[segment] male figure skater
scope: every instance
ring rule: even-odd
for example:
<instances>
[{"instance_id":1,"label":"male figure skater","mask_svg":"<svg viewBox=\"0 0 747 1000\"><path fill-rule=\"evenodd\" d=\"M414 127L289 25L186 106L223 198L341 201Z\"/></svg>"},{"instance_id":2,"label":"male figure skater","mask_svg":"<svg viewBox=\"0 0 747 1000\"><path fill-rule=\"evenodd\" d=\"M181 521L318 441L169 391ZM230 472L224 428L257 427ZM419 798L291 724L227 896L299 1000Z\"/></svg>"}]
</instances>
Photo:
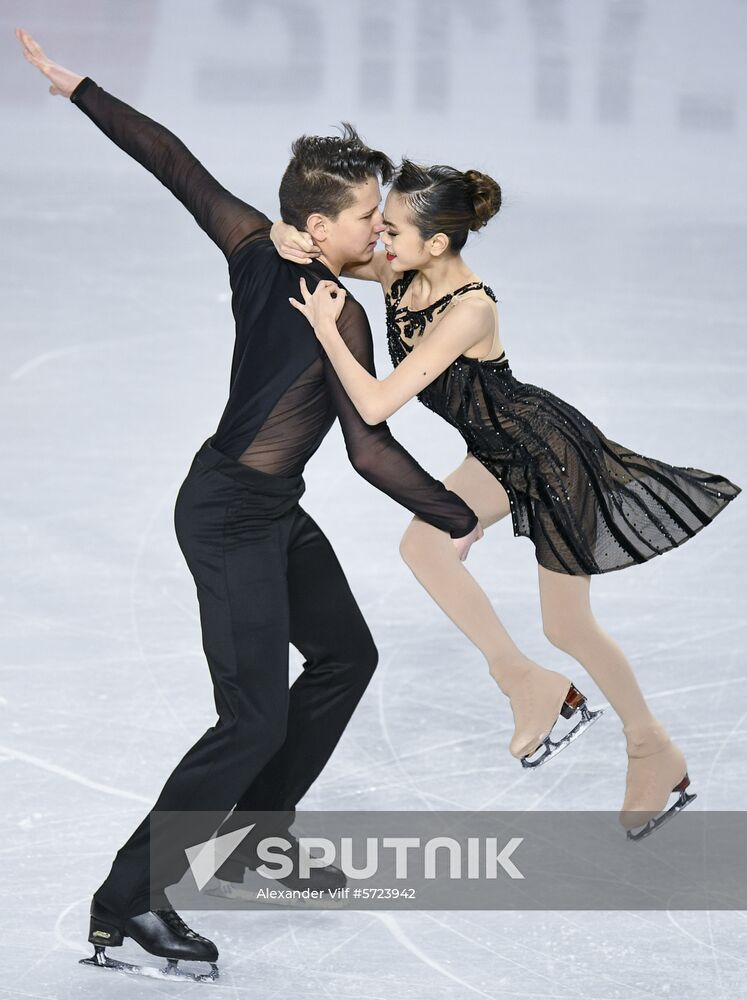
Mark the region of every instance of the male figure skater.
<instances>
[{"instance_id":1,"label":"male figure skater","mask_svg":"<svg viewBox=\"0 0 747 1000\"><path fill-rule=\"evenodd\" d=\"M301 472L338 416L351 463L364 478L429 523L449 533L463 559L480 532L476 516L462 500L422 470L382 424L371 428L359 417L305 319L289 304L303 273L312 288L322 279L337 279L344 265L370 260L383 225L378 177L389 181L393 165L384 153L368 148L349 125L341 138L304 136L297 140L279 191L282 220L314 232L323 254L306 267L279 258L269 237L271 219L225 190L172 133L84 78L50 61L29 34L16 30L26 58L51 81L50 92L70 98L114 143L149 170L181 201L227 258L236 331L229 398L215 433L200 448L176 499L176 534L197 588L204 648L213 682L218 718L174 768L153 811L272 810L284 813L286 828L295 807L325 765L372 675L377 657L375 645L329 542L298 502L305 488ZM216 945L192 931L171 908L163 889L184 874L186 862L175 832L173 872L157 886L149 878L149 819L148 815L117 854L108 877L93 896L89 939L97 948L92 964L113 965L103 949L130 936L149 952L170 959L191 958L216 963ZM341 290L339 326L354 355L374 374L371 332L363 308ZM304 671L288 691L288 642L305 656ZM328 869L317 876L326 888L342 873Z\"/></svg>"}]
</instances>

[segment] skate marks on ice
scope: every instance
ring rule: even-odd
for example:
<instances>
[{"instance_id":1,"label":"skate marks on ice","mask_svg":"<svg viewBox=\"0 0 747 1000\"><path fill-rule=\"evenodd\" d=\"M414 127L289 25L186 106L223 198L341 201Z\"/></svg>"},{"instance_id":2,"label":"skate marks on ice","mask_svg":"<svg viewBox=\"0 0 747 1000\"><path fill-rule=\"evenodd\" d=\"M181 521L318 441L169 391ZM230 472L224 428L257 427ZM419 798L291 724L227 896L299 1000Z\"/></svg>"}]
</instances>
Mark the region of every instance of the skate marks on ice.
<instances>
[{"instance_id":1,"label":"skate marks on ice","mask_svg":"<svg viewBox=\"0 0 747 1000\"><path fill-rule=\"evenodd\" d=\"M70 344L32 356L11 372L7 376L10 381L18 381L45 364L75 355L81 352L93 350L97 351L104 347L121 350L122 344L118 339L110 338ZM143 336L128 338L128 344L139 341L146 344L151 338Z\"/></svg>"},{"instance_id":2,"label":"skate marks on ice","mask_svg":"<svg viewBox=\"0 0 747 1000\"><path fill-rule=\"evenodd\" d=\"M152 804L151 800L143 795L97 781L88 776L76 772L55 763L10 747L0 746L0 754L5 755L4 760L15 760L32 766L41 770L79 784L98 792L127 799L148 805Z\"/></svg>"},{"instance_id":3,"label":"skate marks on ice","mask_svg":"<svg viewBox=\"0 0 747 1000\"><path fill-rule=\"evenodd\" d=\"M318 913L312 914L254 914L252 922L220 919L239 915L214 914L221 927L210 932L221 938L221 979L210 985L211 995L268 997L281 996L352 996L381 1000L381 987L418 1000L465 1000L478 996L499 1000L658 1000L663 995L698 1000L705 996L728 996L714 992L714 963L721 962L722 984L737 998L745 963L741 955L708 945L701 914L682 913L670 914L594 914L594 928L583 914L543 913L467 914ZM146 1000L156 984L127 978L128 986L107 983L109 978L85 969L70 976L60 961L56 965L56 987L64 982L69 998L127 996L128 1000ZM643 968L636 960L647 948L687 960L688 981L678 982L673 963L671 975ZM66 949L43 957L48 962L56 956L68 963L82 950L67 935L60 942ZM713 914L722 936L734 914ZM571 983L564 974L570 959L579 975ZM83 925L88 901L80 900L77 922ZM672 936L673 925L688 943L681 948Z\"/></svg>"},{"instance_id":4,"label":"skate marks on ice","mask_svg":"<svg viewBox=\"0 0 747 1000\"><path fill-rule=\"evenodd\" d=\"M438 683L445 689L437 696L424 692L422 669L407 642L389 648L384 637L381 673L373 680L379 687L361 707L362 715L350 726L348 748L319 784L326 806L346 797L351 786L367 788L366 799L384 806L391 791L405 803L425 802L420 807L470 808L474 792L485 786L464 787L463 774L478 775L488 761L495 801L502 806L517 788L521 808L536 809L547 803L559 802L568 778L580 773L586 796L594 798L594 788L585 783L588 773L605 761L614 762L613 737L608 733L601 738L607 749L598 748L591 756L583 752L566 766L562 757L544 769L544 776L513 775L516 762L509 759L504 746L508 732L506 708L496 701L486 702L492 689L487 683L475 700L464 686L467 668L479 670L477 662L468 663L458 684L451 684L446 673L461 654L461 639L453 643L445 629L440 632L431 621L436 643L445 653L443 669L438 668ZM563 954L561 947L535 952L528 948L517 953L505 914L481 914L480 926L465 924L463 915L434 922L425 915L398 916L385 932L389 941L366 966L371 979L381 976L382 961L397 969L397 980L417 997L425 974L429 989L422 988L421 996L512 996L523 998L530 995L524 985L532 981L535 996L546 995L547 982L534 982L528 972L537 953L547 979L562 968ZM360 962L377 939L370 924L354 932L347 914L339 925L317 938L294 916L288 918L287 930L278 935L285 949L289 942L299 943L292 960L277 952L272 961L248 960L243 946L258 933L265 939L265 914L255 915L251 926L245 925L232 952L227 951L222 940L237 937L237 924L223 921L223 937L210 926L210 933L221 941L221 984L211 984L213 990L229 986L243 993L249 983L256 983L257 964L261 965L261 979L269 988L278 989L278 981L297 981L300 990L306 983L302 957L352 933L351 947ZM590 981L588 993L561 988L555 996L580 998L661 996L658 990L626 978L625 962L634 958L635 950L614 949L591 951L585 937L593 937L600 925L609 943L626 934L627 923L634 915L595 914L587 919L554 914L541 917L545 932L561 942L573 941L577 957L585 954ZM669 682L651 696L676 700L669 706L693 736L702 729L702 720L688 715L685 709L693 694L707 688L728 693L742 678L725 678L712 685L671 683L677 675L666 673ZM736 982L728 951L708 943L710 915L700 914L688 919L686 926L704 942L702 958L725 962L723 983ZM82 970L68 981L83 996L106 996L118 988L103 985L104 978L92 970ZM326 984L327 992L346 991L354 985L365 995L365 986L352 971L336 976L331 968L319 976L318 985ZM744 733L745 719L742 715L719 740L718 754ZM436 794L433 786L451 773L462 794ZM412 711L419 705L427 727L422 740L412 732ZM77 926L67 938L83 933L88 899L80 902ZM671 926L668 937L661 933L660 947L676 957L679 945L671 942ZM721 942L734 939L726 923L714 917ZM472 934L477 943L455 963L456 950L467 947L463 938ZM699 789L708 786L717 770L715 758L709 773L699 775ZM413 662L403 693L401 669L406 662ZM400 952L391 953L391 941L398 926ZM467 760L453 757L454 747L467 747ZM85 973L97 982L92 986L84 985L79 977ZM639 955L646 945L643 935L638 937ZM76 947L77 958L88 954L87 949ZM141 989L133 982L128 999ZM366 748L372 743L378 752L369 756ZM57 974L64 978L68 973L57 964ZM617 975L610 974L610 961L616 964ZM460 728L469 725L468 735L460 736ZM676 923L683 914L668 914ZM541 778L542 790L537 792L536 779ZM706 989L707 979L700 979L700 988ZM684 695L681 709L675 701ZM600 989L600 975L607 989ZM530 787L536 795L527 797ZM447 967L444 955L451 956Z\"/></svg>"}]
</instances>

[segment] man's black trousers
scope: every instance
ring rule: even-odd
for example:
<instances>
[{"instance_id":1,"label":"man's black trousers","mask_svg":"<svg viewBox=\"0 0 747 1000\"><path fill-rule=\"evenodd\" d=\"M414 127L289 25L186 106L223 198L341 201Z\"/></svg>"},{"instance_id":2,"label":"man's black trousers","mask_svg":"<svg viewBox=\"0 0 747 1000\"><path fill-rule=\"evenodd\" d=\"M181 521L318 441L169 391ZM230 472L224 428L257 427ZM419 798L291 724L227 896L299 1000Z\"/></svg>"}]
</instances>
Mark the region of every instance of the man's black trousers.
<instances>
[{"instance_id":1,"label":"man's black trousers","mask_svg":"<svg viewBox=\"0 0 747 1000\"><path fill-rule=\"evenodd\" d=\"M159 811L230 811L234 805L241 810L293 810L325 765L371 677L377 662L377 650L329 541L297 503L305 488L301 477L276 477L248 468L215 450L208 439L198 452L176 499L175 518L176 535L197 587L203 646L212 678L218 721L200 737L174 769L153 808ZM150 909L149 862L149 814L117 853L109 875L95 895L97 901L121 919ZM289 642L304 656L304 670L289 690L288 685Z\"/></svg>"}]
</instances>

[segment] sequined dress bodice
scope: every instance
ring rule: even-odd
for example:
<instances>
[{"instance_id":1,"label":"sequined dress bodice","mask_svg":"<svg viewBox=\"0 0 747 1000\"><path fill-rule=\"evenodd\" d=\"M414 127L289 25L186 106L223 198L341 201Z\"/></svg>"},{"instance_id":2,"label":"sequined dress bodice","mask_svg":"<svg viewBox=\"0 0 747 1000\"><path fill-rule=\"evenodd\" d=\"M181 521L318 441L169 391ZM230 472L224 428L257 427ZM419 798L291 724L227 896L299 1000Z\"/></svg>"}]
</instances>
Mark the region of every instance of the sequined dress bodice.
<instances>
[{"instance_id":1,"label":"sequined dress bodice","mask_svg":"<svg viewBox=\"0 0 747 1000\"><path fill-rule=\"evenodd\" d=\"M493 453L500 447L500 429L497 413L493 412L492 398L498 388L501 396L510 389L513 378L505 352L495 359L482 360L461 355L439 376L417 395L419 400L458 429L473 452L487 450ZM441 314L455 297L480 289L494 301L498 301L494 292L482 282L471 282L446 295L421 311L400 306L401 300L415 275L416 271L407 271L393 285L386 297L387 337L389 354L393 365L397 367L428 333L428 328L435 316Z\"/></svg>"}]
</instances>

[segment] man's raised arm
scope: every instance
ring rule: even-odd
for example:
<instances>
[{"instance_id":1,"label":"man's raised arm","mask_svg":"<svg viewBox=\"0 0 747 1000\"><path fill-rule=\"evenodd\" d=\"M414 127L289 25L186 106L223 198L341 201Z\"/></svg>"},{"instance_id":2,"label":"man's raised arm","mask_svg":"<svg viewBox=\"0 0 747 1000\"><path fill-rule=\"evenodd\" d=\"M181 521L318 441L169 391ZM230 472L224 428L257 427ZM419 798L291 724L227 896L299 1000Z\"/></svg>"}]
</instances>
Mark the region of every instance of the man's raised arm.
<instances>
[{"instance_id":1,"label":"man's raised arm","mask_svg":"<svg viewBox=\"0 0 747 1000\"><path fill-rule=\"evenodd\" d=\"M25 32L18 28L16 33L23 46L25 57L51 81L50 93L68 97L106 135L124 151L157 177L184 205L200 226L219 247L227 258L239 247L249 242L258 235L268 236L272 221L261 212L236 197L222 187L178 138L166 128L105 91L88 77L81 77L48 59L39 45Z\"/></svg>"}]
</instances>

